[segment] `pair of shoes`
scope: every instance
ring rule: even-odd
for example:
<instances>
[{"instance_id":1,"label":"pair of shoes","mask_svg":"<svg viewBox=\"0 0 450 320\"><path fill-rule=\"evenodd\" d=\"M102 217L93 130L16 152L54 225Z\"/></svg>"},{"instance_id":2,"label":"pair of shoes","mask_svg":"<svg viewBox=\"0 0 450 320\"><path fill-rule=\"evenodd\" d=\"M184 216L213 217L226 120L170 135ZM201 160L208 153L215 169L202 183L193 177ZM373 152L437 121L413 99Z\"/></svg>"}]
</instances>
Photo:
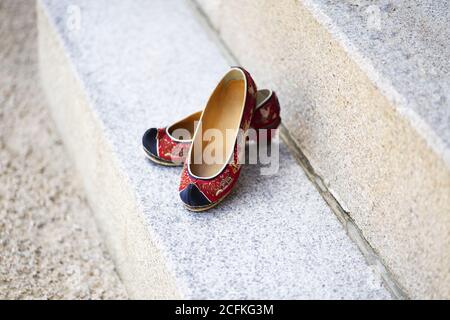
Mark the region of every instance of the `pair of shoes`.
<instances>
[{"instance_id":1,"label":"pair of shoes","mask_svg":"<svg viewBox=\"0 0 450 320\"><path fill-rule=\"evenodd\" d=\"M164 128L151 128L146 131L142 140L144 153L152 161L165 166L176 166L183 165L179 190L181 200L188 209L194 211L202 211L210 209L222 201L232 190L240 174L241 169L240 158L241 149L240 144L241 140L247 136L248 129L252 128L258 131L266 131L269 140L273 131L281 123L279 102L275 92L265 89L258 91L252 78L246 70L240 67L232 67L225 75L212 93L204 110L192 114ZM212 155L213 161L204 158L207 154Z\"/></svg>"},{"instance_id":2,"label":"pair of shoes","mask_svg":"<svg viewBox=\"0 0 450 320\"><path fill-rule=\"evenodd\" d=\"M147 130L143 136L142 141L143 150L146 156L152 161L158 164L166 166L182 166L185 160L192 142L192 138L195 132L196 127L199 122L203 110L200 110L166 127L160 128L151 128ZM251 121L250 127L257 130L262 129L267 129L267 140L271 139L271 129L277 129L281 122L280 113L280 105L276 93L267 89L257 90L256 99L256 105L253 117ZM185 137L181 136L175 137L174 133L181 129L188 133ZM259 135L255 136L258 140Z\"/></svg>"}]
</instances>

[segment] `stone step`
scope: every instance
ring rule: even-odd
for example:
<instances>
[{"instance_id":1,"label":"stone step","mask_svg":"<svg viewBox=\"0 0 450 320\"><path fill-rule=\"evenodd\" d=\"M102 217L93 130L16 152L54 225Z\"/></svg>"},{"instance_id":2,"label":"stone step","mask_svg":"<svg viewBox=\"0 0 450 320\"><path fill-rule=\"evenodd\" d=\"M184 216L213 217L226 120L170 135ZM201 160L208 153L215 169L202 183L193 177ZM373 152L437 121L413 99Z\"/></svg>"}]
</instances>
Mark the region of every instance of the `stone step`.
<instances>
[{"instance_id":1,"label":"stone step","mask_svg":"<svg viewBox=\"0 0 450 320\"><path fill-rule=\"evenodd\" d=\"M274 176L260 175L261 167L256 165L245 166L236 189L230 197L215 209L203 214L192 213L183 208L177 192L181 169L161 167L148 162L142 154L140 143L143 132L150 126L162 126L202 107L220 78L229 67L226 59L194 15L189 4L180 0L129 1L113 0L81 1L59 0L39 0L38 5L40 68L43 87L47 95L52 114L82 179L98 225L106 239L120 275L132 298L187 298L204 299L260 298L273 299L294 298L381 299L393 297L384 285L375 265L369 265L360 251L283 143L280 144L280 168Z\"/></svg>"},{"instance_id":2,"label":"stone step","mask_svg":"<svg viewBox=\"0 0 450 320\"><path fill-rule=\"evenodd\" d=\"M416 298L450 298L450 270L447 265L450 258L450 46L450 13L448 0L380 1L353 0L345 1L313 0L285 1L195 0L228 49L240 63L249 67L262 86L271 85L282 96L284 125L287 139L292 140L308 167L347 216L361 229L363 236L380 256L409 297Z\"/></svg>"}]
</instances>

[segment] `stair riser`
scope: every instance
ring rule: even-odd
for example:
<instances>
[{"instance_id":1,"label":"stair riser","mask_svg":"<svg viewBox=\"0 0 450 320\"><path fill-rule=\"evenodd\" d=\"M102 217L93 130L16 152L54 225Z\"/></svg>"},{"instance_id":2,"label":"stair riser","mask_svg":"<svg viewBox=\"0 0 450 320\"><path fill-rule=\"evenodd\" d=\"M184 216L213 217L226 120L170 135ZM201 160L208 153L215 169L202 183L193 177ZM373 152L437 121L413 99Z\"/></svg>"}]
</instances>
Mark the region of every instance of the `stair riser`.
<instances>
[{"instance_id":1,"label":"stair riser","mask_svg":"<svg viewBox=\"0 0 450 320\"><path fill-rule=\"evenodd\" d=\"M41 81L48 100L52 115L71 157L80 173L90 205L113 258L120 276L131 298L136 299L154 299L181 298L175 286L173 277L168 269L164 258L149 235L149 231L145 226L140 215L141 209L136 206L136 200L122 174L122 170L113 155L112 148L108 141L96 116L93 112L83 87L77 78L53 26L49 22L44 8L40 6L38 0L39 57Z\"/></svg>"}]
</instances>

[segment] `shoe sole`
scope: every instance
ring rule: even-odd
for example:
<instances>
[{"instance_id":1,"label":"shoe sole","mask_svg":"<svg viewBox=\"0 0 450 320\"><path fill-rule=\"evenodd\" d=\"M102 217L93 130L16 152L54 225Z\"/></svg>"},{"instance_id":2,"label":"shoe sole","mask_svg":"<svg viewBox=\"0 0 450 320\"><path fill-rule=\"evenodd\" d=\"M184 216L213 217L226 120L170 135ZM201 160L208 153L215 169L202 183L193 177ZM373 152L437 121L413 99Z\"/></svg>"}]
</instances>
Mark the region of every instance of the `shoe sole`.
<instances>
[{"instance_id":1,"label":"shoe sole","mask_svg":"<svg viewBox=\"0 0 450 320\"><path fill-rule=\"evenodd\" d=\"M184 204L185 208L193 212L201 212L206 211L215 207L221 203L233 190L232 188L228 193L224 195L221 199L214 203L206 206L198 207L193 207L186 204Z\"/></svg>"},{"instance_id":2,"label":"shoe sole","mask_svg":"<svg viewBox=\"0 0 450 320\"><path fill-rule=\"evenodd\" d=\"M182 166L182 164L178 164L156 157L149 152L143 147L142 149L146 157L153 162L158 164L161 165L169 167L178 167Z\"/></svg>"},{"instance_id":3,"label":"shoe sole","mask_svg":"<svg viewBox=\"0 0 450 320\"><path fill-rule=\"evenodd\" d=\"M206 211L215 207L224 199L222 199L214 203L206 206L200 207L192 207L185 204L184 203L185 208L189 210L189 211L196 212L201 212Z\"/></svg>"}]
</instances>

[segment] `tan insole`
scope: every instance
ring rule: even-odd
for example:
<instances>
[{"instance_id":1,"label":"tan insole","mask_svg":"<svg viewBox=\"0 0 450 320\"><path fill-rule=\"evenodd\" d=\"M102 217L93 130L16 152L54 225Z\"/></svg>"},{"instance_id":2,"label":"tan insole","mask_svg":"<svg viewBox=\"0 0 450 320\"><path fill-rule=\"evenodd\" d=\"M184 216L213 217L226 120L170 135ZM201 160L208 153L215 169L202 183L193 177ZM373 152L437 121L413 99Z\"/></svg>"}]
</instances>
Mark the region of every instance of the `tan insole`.
<instances>
[{"instance_id":1,"label":"tan insole","mask_svg":"<svg viewBox=\"0 0 450 320\"><path fill-rule=\"evenodd\" d=\"M189 131L189 137L183 137L186 139L192 139L194 135L196 127L196 125L199 120L201 115L201 111L193 114L187 118L178 122L170 127L169 133L175 137L176 139L180 139L182 137L180 137L175 134L179 128L180 129L187 130L188 133Z\"/></svg>"},{"instance_id":2,"label":"tan insole","mask_svg":"<svg viewBox=\"0 0 450 320\"><path fill-rule=\"evenodd\" d=\"M215 141L203 141L202 153L208 146L209 154L220 154L220 150L215 149L222 147L222 157L217 160L216 163L209 164L205 161L201 164L191 164L191 172L197 176L206 178L217 174L223 167L225 162L229 159L234 147L236 134L239 129L241 117L245 96L245 80L229 80L226 84L214 98L210 101L211 105L207 107L203 116L202 126L203 134L209 129L215 129L220 130L223 138L223 143L219 143ZM227 129L232 131L227 135Z\"/></svg>"}]
</instances>

